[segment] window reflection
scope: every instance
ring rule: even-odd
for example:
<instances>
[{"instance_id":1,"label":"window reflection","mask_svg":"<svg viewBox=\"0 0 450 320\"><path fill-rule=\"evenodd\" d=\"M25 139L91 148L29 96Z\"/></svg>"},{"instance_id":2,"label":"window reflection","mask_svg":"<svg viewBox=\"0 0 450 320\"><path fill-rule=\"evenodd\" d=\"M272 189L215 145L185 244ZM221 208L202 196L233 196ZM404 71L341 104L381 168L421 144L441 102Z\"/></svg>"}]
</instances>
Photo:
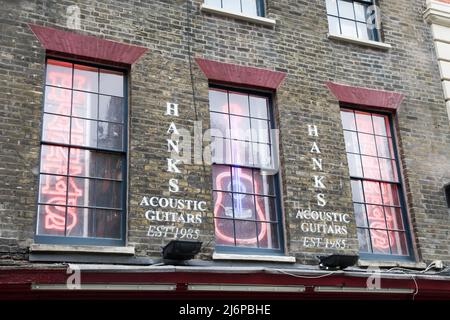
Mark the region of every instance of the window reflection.
<instances>
[{"instance_id":1,"label":"window reflection","mask_svg":"<svg viewBox=\"0 0 450 320\"><path fill-rule=\"evenodd\" d=\"M123 174L125 157L124 134L125 127L124 74L120 72L102 69L82 64L75 64L48 58L47 63L40 169L39 206L37 224L37 235L79 238L106 239L123 239L122 222L124 211L123 191L124 187Z\"/></svg>"},{"instance_id":2,"label":"window reflection","mask_svg":"<svg viewBox=\"0 0 450 320\"><path fill-rule=\"evenodd\" d=\"M351 186L360 248L360 252L368 253L398 255L406 256L410 254L407 243L407 236L404 226L398 172L390 129L389 117L384 115L355 111L348 109L341 109L342 124L344 129L344 136L351 180Z\"/></svg>"},{"instance_id":3,"label":"window reflection","mask_svg":"<svg viewBox=\"0 0 450 320\"><path fill-rule=\"evenodd\" d=\"M213 177L213 194L216 240L216 245L261 249L280 250L280 239L277 202L277 194L275 184L275 176L262 174L261 168L269 168L272 164L269 103L267 98L238 92L216 89L209 89L211 126L216 132L212 131L213 140L212 157L215 164L212 169Z\"/></svg>"}]
</instances>

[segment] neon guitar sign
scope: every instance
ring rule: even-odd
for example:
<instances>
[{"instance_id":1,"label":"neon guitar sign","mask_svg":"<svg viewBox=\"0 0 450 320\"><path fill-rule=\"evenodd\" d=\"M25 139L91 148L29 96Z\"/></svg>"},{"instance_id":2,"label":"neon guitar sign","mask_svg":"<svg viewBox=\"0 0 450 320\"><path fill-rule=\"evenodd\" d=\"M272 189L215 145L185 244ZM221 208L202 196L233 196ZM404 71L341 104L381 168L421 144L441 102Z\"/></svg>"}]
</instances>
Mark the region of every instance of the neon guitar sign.
<instances>
[{"instance_id":1,"label":"neon guitar sign","mask_svg":"<svg viewBox=\"0 0 450 320\"><path fill-rule=\"evenodd\" d=\"M261 242L267 235L267 226L265 223L261 223L262 226L259 231L257 236L246 238L236 238L236 244L243 245L253 245L258 243L258 241ZM227 243L234 244L235 238L229 235L229 231L223 230L217 223L215 228L216 232L216 236L224 242ZM225 213L232 211L234 209L230 208L224 207L222 203L223 201L223 193L217 192L218 196L214 208L214 214L217 218L222 207L225 211ZM231 175L229 171L226 171L219 174L216 178L216 184L215 188L219 190L223 189L223 185L227 179L231 179ZM256 210L257 216L259 221L265 221L265 211L260 205L258 201L256 201ZM234 215L239 215L239 211L243 212L242 211L242 199L238 198L238 202L235 206L236 210ZM244 173L240 173L240 177L252 183L253 183L252 176ZM258 189L258 185L255 180L255 188Z\"/></svg>"},{"instance_id":2,"label":"neon guitar sign","mask_svg":"<svg viewBox=\"0 0 450 320\"><path fill-rule=\"evenodd\" d=\"M233 219L248 219L252 217L253 213L253 209L245 209L244 203L245 195L238 192L246 193L245 187L246 183L253 185L253 179L252 174L248 174L237 169L234 177L233 188L235 192L233 195L234 199L232 203L234 208L224 206L224 194L221 192L217 192L217 198L214 205L214 216L218 217L221 210L223 210L225 215ZM234 245L256 245L268 237L268 225L262 222L266 220L266 213L264 208L260 205L259 201L256 201L256 221L259 222L260 227L257 234L250 229L252 235L247 237L241 233L239 237L234 237L234 230L229 230L218 223L215 224L215 229L216 237L223 243ZM215 190L230 190L224 185L233 180L229 169L215 176ZM242 151L242 144L237 145L233 143L232 152L235 163L249 163L245 158L245 149ZM234 117L234 127L239 128L246 128L243 122L249 119L245 117ZM237 104L230 104L230 109L235 114L243 114L241 105ZM244 137L249 135L249 132L236 132L235 129L234 136ZM257 191L260 188L256 180L255 187ZM229 106L225 105L220 110L227 110Z\"/></svg>"}]
</instances>

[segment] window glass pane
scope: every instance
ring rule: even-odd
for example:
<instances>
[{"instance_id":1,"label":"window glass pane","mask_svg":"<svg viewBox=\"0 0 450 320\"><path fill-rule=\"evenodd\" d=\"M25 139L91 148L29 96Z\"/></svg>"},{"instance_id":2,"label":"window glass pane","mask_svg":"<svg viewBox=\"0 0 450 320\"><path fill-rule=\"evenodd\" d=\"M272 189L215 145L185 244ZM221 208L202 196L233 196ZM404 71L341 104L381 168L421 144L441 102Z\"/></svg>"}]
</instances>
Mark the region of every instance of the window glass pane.
<instances>
[{"instance_id":1,"label":"window glass pane","mask_svg":"<svg viewBox=\"0 0 450 320\"><path fill-rule=\"evenodd\" d=\"M277 224L271 223L258 223L257 222L259 247L263 248L272 249L280 249L279 240L278 228Z\"/></svg>"},{"instance_id":2,"label":"window glass pane","mask_svg":"<svg viewBox=\"0 0 450 320\"><path fill-rule=\"evenodd\" d=\"M123 157L118 155L111 154L98 152L93 152L96 160L95 177L99 177L103 178L110 179L122 180Z\"/></svg>"},{"instance_id":3,"label":"window glass pane","mask_svg":"<svg viewBox=\"0 0 450 320\"><path fill-rule=\"evenodd\" d=\"M54 60L48 59L47 61L46 80L46 84L59 87L72 88L72 64L70 63Z\"/></svg>"},{"instance_id":4,"label":"window glass pane","mask_svg":"<svg viewBox=\"0 0 450 320\"><path fill-rule=\"evenodd\" d=\"M216 217L227 218L233 218L234 216L233 212L232 195L231 193L219 192L213 192L214 210L214 216Z\"/></svg>"},{"instance_id":5,"label":"window glass pane","mask_svg":"<svg viewBox=\"0 0 450 320\"><path fill-rule=\"evenodd\" d=\"M234 222L233 220L223 219L216 219L215 222L215 237L216 245L230 245L234 246L235 244Z\"/></svg>"},{"instance_id":6,"label":"window glass pane","mask_svg":"<svg viewBox=\"0 0 450 320\"><path fill-rule=\"evenodd\" d=\"M100 95L99 106L99 119L102 120L114 122L118 122L123 123L124 109L124 98L115 97Z\"/></svg>"},{"instance_id":7,"label":"window glass pane","mask_svg":"<svg viewBox=\"0 0 450 320\"><path fill-rule=\"evenodd\" d=\"M42 140L48 142L52 142L64 144L68 144L69 142L70 118L68 117L59 116L48 114L44 114L43 123L43 127Z\"/></svg>"},{"instance_id":8,"label":"window glass pane","mask_svg":"<svg viewBox=\"0 0 450 320\"><path fill-rule=\"evenodd\" d=\"M89 238L87 237L102 238L107 238L120 239L121 235L121 212L119 211L82 208L70 208L76 210L76 214L78 221L77 225L71 230L67 232L67 236Z\"/></svg>"},{"instance_id":9,"label":"window glass pane","mask_svg":"<svg viewBox=\"0 0 450 320\"><path fill-rule=\"evenodd\" d=\"M372 118L370 113L361 112L357 111L355 114L356 122L357 126L357 130L364 133L374 133L372 123Z\"/></svg>"},{"instance_id":10,"label":"window glass pane","mask_svg":"<svg viewBox=\"0 0 450 320\"><path fill-rule=\"evenodd\" d=\"M70 177L69 180L69 195L68 204L72 206L81 206L85 207L90 206L95 206L95 194L97 191L95 188L95 180L93 179L78 178Z\"/></svg>"},{"instance_id":11,"label":"window glass pane","mask_svg":"<svg viewBox=\"0 0 450 320\"><path fill-rule=\"evenodd\" d=\"M122 97L124 96L124 87L123 89L124 84L123 73L104 69L100 69L100 93L103 94Z\"/></svg>"},{"instance_id":12,"label":"window glass pane","mask_svg":"<svg viewBox=\"0 0 450 320\"><path fill-rule=\"evenodd\" d=\"M379 157L388 158L393 158L392 141L392 140L393 139L384 137L376 136L376 140L378 155Z\"/></svg>"},{"instance_id":13,"label":"window glass pane","mask_svg":"<svg viewBox=\"0 0 450 320\"><path fill-rule=\"evenodd\" d=\"M396 170L395 161L387 159L384 159L380 158L379 161L381 173L381 178L382 180L398 182L398 178L396 172Z\"/></svg>"},{"instance_id":14,"label":"window glass pane","mask_svg":"<svg viewBox=\"0 0 450 320\"><path fill-rule=\"evenodd\" d=\"M408 252L408 248L406 239L405 234L404 232L391 232L393 231L389 232L389 239L391 244L392 254L405 256L409 254Z\"/></svg>"},{"instance_id":15,"label":"window glass pane","mask_svg":"<svg viewBox=\"0 0 450 320\"><path fill-rule=\"evenodd\" d=\"M375 132L375 134L385 136L391 136L389 121L389 118L386 116L376 115L372 115L373 120L373 124Z\"/></svg>"},{"instance_id":16,"label":"window glass pane","mask_svg":"<svg viewBox=\"0 0 450 320\"><path fill-rule=\"evenodd\" d=\"M352 198L353 201L356 202L364 202L364 196L363 192L362 185L361 181L357 180L351 180Z\"/></svg>"},{"instance_id":17,"label":"window glass pane","mask_svg":"<svg viewBox=\"0 0 450 320\"><path fill-rule=\"evenodd\" d=\"M67 177L61 176L41 174L40 177L40 182L39 203L43 203L55 205L66 205L67 187Z\"/></svg>"},{"instance_id":18,"label":"window glass pane","mask_svg":"<svg viewBox=\"0 0 450 320\"><path fill-rule=\"evenodd\" d=\"M215 165L212 167L213 183L213 189L216 190L232 191L231 186L231 178L230 167L228 166Z\"/></svg>"},{"instance_id":19,"label":"window glass pane","mask_svg":"<svg viewBox=\"0 0 450 320\"><path fill-rule=\"evenodd\" d=\"M233 198L234 218L237 219L245 219L254 220L256 219L255 210L255 206L254 197L253 195L249 195L237 193L233 193Z\"/></svg>"},{"instance_id":20,"label":"window glass pane","mask_svg":"<svg viewBox=\"0 0 450 320\"><path fill-rule=\"evenodd\" d=\"M45 93L45 100L44 111L47 112L70 116L70 111L72 94L71 90L59 88L48 86L46 86Z\"/></svg>"},{"instance_id":21,"label":"window glass pane","mask_svg":"<svg viewBox=\"0 0 450 320\"><path fill-rule=\"evenodd\" d=\"M118 155L74 148L71 148L70 153L70 167L69 171L71 175L90 177L96 177L110 179L122 180L122 157Z\"/></svg>"},{"instance_id":22,"label":"window glass pane","mask_svg":"<svg viewBox=\"0 0 450 320\"><path fill-rule=\"evenodd\" d=\"M257 215L256 219L260 221L270 221L275 222L279 219L277 219L276 204L275 198L271 197L266 197L256 196L256 207Z\"/></svg>"},{"instance_id":23,"label":"window glass pane","mask_svg":"<svg viewBox=\"0 0 450 320\"><path fill-rule=\"evenodd\" d=\"M222 1L223 9L225 9L231 11L240 13L241 11L241 9L240 0L224 0Z\"/></svg>"},{"instance_id":24,"label":"window glass pane","mask_svg":"<svg viewBox=\"0 0 450 320\"><path fill-rule=\"evenodd\" d=\"M359 227L357 231L358 233L359 247L359 251L362 252L367 253L371 253L372 249L371 248L371 244L370 239L369 230L365 229L359 229Z\"/></svg>"},{"instance_id":25,"label":"window glass pane","mask_svg":"<svg viewBox=\"0 0 450 320\"><path fill-rule=\"evenodd\" d=\"M327 15L328 14L334 15L336 16L338 15L337 6L336 0L326 0Z\"/></svg>"},{"instance_id":26,"label":"window glass pane","mask_svg":"<svg viewBox=\"0 0 450 320\"><path fill-rule=\"evenodd\" d=\"M250 99L250 113L251 117L264 119L268 119L268 112L267 107L268 109L268 103L266 98L257 97L253 96L250 96L249 101Z\"/></svg>"},{"instance_id":27,"label":"window glass pane","mask_svg":"<svg viewBox=\"0 0 450 320\"><path fill-rule=\"evenodd\" d=\"M55 174L66 175L67 173L68 148L61 147L48 145L42 145L41 150L41 161L40 163L41 167L40 169L41 173L50 173Z\"/></svg>"},{"instance_id":28,"label":"window glass pane","mask_svg":"<svg viewBox=\"0 0 450 320\"><path fill-rule=\"evenodd\" d=\"M242 6L242 13L248 15L253 16L257 16L257 8L256 1L258 0L241 0Z\"/></svg>"},{"instance_id":29,"label":"window glass pane","mask_svg":"<svg viewBox=\"0 0 450 320\"><path fill-rule=\"evenodd\" d=\"M251 125L252 141L255 142L268 143L270 142L269 137L269 125L268 121L264 120L255 119L251 119Z\"/></svg>"},{"instance_id":30,"label":"window glass pane","mask_svg":"<svg viewBox=\"0 0 450 320\"><path fill-rule=\"evenodd\" d=\"M211 123L211 135L220 137L229 138L230 131L229 128L229 116L225 114L216 113L211 111L210 115Z\"/></svg>"},{"instance_id":31,"label":"window glass pane","mask_svg":"<svg viewBox=\"0 0 450 320\"><path fill-rule=\"evenodd\" d=\"M400 208L390 207L384 207L386 216L387 228L393 230L404 230L403 220L401 210Z\"/></svg>"},{"instance_id":32,"label":"window glass pane","mask_svg":"<svg viewBox=\"0 0 450 320\"><path fill-rule=\"evenodd\" d=\"M95 167L95 160L92 155L92 151L75 148L70 148L70 155L69 174L75 176L84 176L88 177L94 175Z\"/></svg>"},{"instance_id":33,"label":"window glass pane","mask_svg":"<svg viewBox=\"0 0 450 320\"><path fill-rule=\"evenodd\" d=\"M343 19L339 19L341 27L341 30L343 35L356 38L357 37L356 24L354 21Z\"/></svg>"},{"instance_id":34,"label":"window glass pane","mask_svg":"<svg viewBox=\"0 0 450 320\"><path fill-rule=\"evenodd\" d=\"M272 175L262 175L260 170L253 170L254 183L255 193L257 194L270 195L274 195L275 193L275 185L274 176Z\"/></svg>"},{"instance_id":35,"label":"window glass pane","mask_svg":"<svg viewBox=\"0 0 450 320\"><path fill-rule=\"evenodd\" d=\"M366 203L375 204L382 204L382 198L380 188L380 184L377 182L367 181L363 181L364 189L365 201Z\"/></svg>"},{"instance_id":36,"label":"window glass pane","mask_svg":"<svg viewBox=\"0 0 450 320\"><path fill-rule=\"evenodd\" d=\"M362 160L364 176L366 178L379 180L380 178L380 171L379 167L378 160L376 157L364 156L362 156Z\"/></svg>"},{"instance_id":37,"label":"window glass pane","mask_svg":"<svg viewBox=\"0 0 450 320\"><path fill-rule=\"evenodd\" d=\"M339 13L340 17L346 18L349 19L355 19L353 5L353 1L350 1L338 0L339 9Z\"/></svg>"},{"instance_id":38,"label":"window glass pane","mask_svg":"<svg viewBox=\"0 0 450 320\"><path fill-rule=\"evenodd\" d=\"M367 214L370 228L375 229L386 229L386 225L385 220L384 211L382 206L366 205L367 210Z\"/></svg>"},{"instance_id":39,"label":"window glass pane","mask_svg":"<svg viewBox=\"0 0 450 320\"><path fill-rule=\"evenodd\" d=\"M362 177L363 175L363 173L361 163L361 156L360 156L356 154L347 154L348 163L349 167L350 175L353 177Z\"/></svg>"},{"instance_id":40,"label":"window glass pane","mask_svg":"<svg viewBox=\"0 0 450 320\"><path fill-rule=\"evenodd\" d=\"M370 231L372 240L373 253L380 254L390 254L390 247L387 232L383 230L372 230Z\"/></svg>"},{"instance_id":41,"label":"window glass pane","mask_svg":"<svg viewBox=\"0 0 450 320\"><path fill-rule=\"evenodd\" d=\"M106 180L100 180L80 178L69 178L69 204L79 206L93 206L109 208L121 208L122 199L121 188L121 182L118 182Z\"/></svg>"},{"instance_id":42,"label":"window glass pane","mask_svg":"<svg viewBox=\"0 0 450 320\"><path fill-rule=\"evenodd\" d=\"M357 227L368 227L365 206L366 205L362 204L355 203L354 206L355 215L356 223Z\"/></svg>"},{"instance_id":43,"label":"window glass pane","mask_svg":"<svg viewBox=\"0 0 450 320\"><path fill-rule=\"evenodd\" d=\"M67 208L66 219L66 236L71 234L76 229L80 228L80 218L78 215L78 208L73 207L69 207Z\"/></svg>"},{"instance_id":44,"label":"window glass pane","mask_svg":"<svg viewBox=\"0 0 450 320\"><path fill-rule=\"evenodd\" d=\"M116 208L120 209L122 206L122 194L121 190L122 184L121 182L112 181L108 180L95 180L95 206L99 207L110 208Z\"/></svg>"},{"instance_id":45,"label":"window glass pane","mask_svg":"<svg viewBox=\"0 0 450 320\"><path fill-rule=\"evenodd\" d=\"M257 239L256 234L257 236L256 227L256 223L252 221L235 221L236 242L238 246L247 247L256 247L258 243L257 244Z\"/></svg>"},{"instance_id":46,"label":"window glass pane","mask_svg":"<svg viewBox=\"0 0 450 320\"><path fill-rule=\"evenodd\" d=\"M79 65L75 64L74 67L74 73L73 88L75 89L92 92L98 92L98 68L91 67L83 65Z\"/></svg>"},{"instance_id":47,"label":"window glass pane","mask_svg":"<svg viewBox=\"0 0 450 320\"><path fill-rule=\"evenodd\" d=\"M344 135L346 150L348 152L356 153L360 153L358 141L358 137L356 132L346 131L344 131Z\"/></svg>"},{"instance_id":48,"label":"window glass pane","mask_svg":"<svg viewBox=\"0 0 450 320\"><path fill-rule=\"evenodd\" d=\"M272 167L272 161L270 149L270 145L264 144L253 143L252 146L253 157L253 161L255 166L261 168L268 168Z\"/></svg>"},{"instance_id":49,"label":"window glass pane","mask_svg":"<svg viewBox=\"0 0 450 320\"><path fill-rule=\"evenodd\" d=\"M65 227L66 207L64 206L38 205L37 232L38 236L39 235L64 236L65 232Z\"/></svg>"},{"instance_id":50,"label":"window glass pane","mask_svg":"<svg viewBox=\"0 0 450 320\"><path fill-rule=\"evenodd\" d=\"M72 116L93 119L97 119L98 115L97 116L98 104L98 94L87 93L78 91L73 91Z\"/></svg>"},{"instance_id":51,"label":"window glass pane","mask_svg":"<svg viewBox=\"0 0 450 320\"><path fill-rule=\"evenodd\" d=\"M233 139L250 141L251 139L250 123L250 119L246 117L236 116L230 116L231 132L231 138Z\"/></svg>"},{"instance_id":52,"label":"window glass pane","mask_svg":"<svg viewBox=\"0 0 450 320\"><path fill-rule=\"evenodd\" d=\"M250 169L241 168L233 167L232 170L232 181L233 179L232 190L233 192L248 193L254 193L253 186L253 179L252 170Z\"/></svg>"},{"instance_id":53,"label":"window glass pane","mask_svg":"<svg viewBox=\"0 0 450 320\"><path fill-rule=\"evenodd\" d=\"M356 126L355 117L353 111L347 110L341 110L341 122L342 120L343 129L347 130L356 131Z\"/></svg>"},{"instance_id":54,"label":"window glass pane","mask_svg":"<svg viewBox=\"0 0 450 320\"><path fill-rule=\"evenodd\" d=\"M219 112L228 113L228 96L226 91L218 90L209 90L209 102L210 110ZM219 8L220 6L220 0L219 2Z\"/></svg>"},{"instance_id":55,"label":"window glass pane","mask_svg":"<svg viewBox=\"0 0 450 320\"><path fill-rule=\"evenodd\" d=\"M370 40L369 32L366 24L364 23L359 23L358 21L357 25L358 31L358 38L366 40Z\"/></svg>"},{"instance_id":56,"label":"window glass pane","mask_svg":"<svg viewBox=\"0 0 450 320\"><path fill-rule=\"evenodd\" d=\"M93 147L97 147L97 123L96 121L80 119L76 118L72 118L71 137L71 144L76 145Z\"/></svg>"},{"instance_id":57,"label":"window glass pane","mask_svg":"<svg viewBox=\"0 0 450 320\"><path fill-rule=\"evenodd\" d=\"M361 152L361 154L368 155L377 156L377 151L375 141L375 136L367 134L359 133L358 132L358 136Z\"/></svg>"},{"instance_id":58,"label":"window glass pane","mask_svg":"<svg viewBox=\"0 0 450 320\"><path fill-rule=\"evenodd\" d=\"M69 207L68 210L69 214L74 217L76 221L72 228L68 228L67 231L66 236L71 237L85 237L85 238L89 236L90 219L91 219L93 215L94 209L84 208L79 208Z\"/></svg>"},{"instance_id":59,"label":"window glass pane","mask_svg":"<svg viewBox=\"0 0 450 320\"><path fill-rule=\"evenodd\" d=\"M339 24L339 19L335 17L331 16L328 16L329 33L332 34L338 35L342 33L341 32Z\"/></svg>"},{"instance_id":60,"label":"window glass pane","mask_svg":"<svg viewBox=\"0 0 450 320\"><path fill-rule=\"evenodd\" d=\"M119 150L123 150L123 125L121 124L102 122L98 122L98 146L99 148Z\"/></svg>"},{"instance_id":61,"label":"window glass pane","mask_svg":"<svg viewBox=\"0 0 450 320\"><path fill-rule=\"evenodd\" d=\"M366 10L367 6L363 4L356 2L354 2L354 7L356 19L357 20L362 22L366 22Z\"/></svg>"},{"instance_id":62,"label":"window glass pane","mask_svg":"<svg viewBox=\"0 0 450 320\"><path fill-rule=\"evenodd\" d=\"M231 142L232 152L232 162L237 165L244 165L253 166L253 160L251 144L249 142L237 141L233 141Z\"/></svg>"},{"instance_id":63,"label":"window glass pane","mask_svg":"<svg viewBox=\"0 0 450 320\"><path fill-rule=\"evenodd\" d=\"M399 195L398 189L397 185L388 183L380 183L382 193L383 197L383 203L386 205L396 206L400 206Z\"/></svg>"},{"instance_id":64,"label":"window glass pane","mask_svg":"<svg viewBox=\"0 0 450 320\"><path fill-rule=\"evenodd\" d=\"M224 163L231 164L231 141L227 139L217 138L213 137L211 143L211 161L214 163Z\"/></svg>"},{"instance_id":65,"label":"window glass pane","mask_svg":"<svg viewBox=\"0 0 450 320\"><path fill-rule=\"evenodd\" d=\"M231 114L233 114L245 116L249 116L249 98L247 94L234 93L230 93L229 96L229 109Z\"/></svg>"},{"instance_id":66,"label":"window glass pane","mask_svg":"<svg viewBox=\"0 0 450 320\"><path fill-rule=\"evenodd\" d=\"M122 216L120 211L104 210L96 209L91 223L92 227L89 236L99 238L104 238L121 239L121 224Z\"/></svg>"}]
</instances>

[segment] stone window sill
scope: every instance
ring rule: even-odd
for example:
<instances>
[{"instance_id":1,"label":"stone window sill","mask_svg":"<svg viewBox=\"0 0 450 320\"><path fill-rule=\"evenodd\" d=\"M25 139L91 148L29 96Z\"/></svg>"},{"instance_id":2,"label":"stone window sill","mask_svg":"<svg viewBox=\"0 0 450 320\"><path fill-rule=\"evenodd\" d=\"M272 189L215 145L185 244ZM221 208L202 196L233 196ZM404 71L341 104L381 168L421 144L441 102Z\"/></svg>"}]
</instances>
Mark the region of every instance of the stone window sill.
<instances>
[{"instance_id":1,"label":"stone window sill","mask_svg":"<svg viewBox=\"0 0 450 320\"><path fill-rule=\"evenodd\" d=\"M263 17L255 16L251 16L222 9L213 7L202 3L201 8L200 6L201 11L225 16L242 20L249 22L266 26L270 26L272 27L276 25L276 21L275 20Z\"/></svg>"},{"instance_id":2,"label":"stone window sill","mask_svg":"<svg viewBox=\"0 0 450 320\"><path fill-rule=\"evenodd\" d=\"M334 34L328 34L328 38L334 40L352 43L379 49L388 50L393 47L391 45L381 42L369 40L365 40L357 38Z\"/></svg>"},{"instance_id":3,"label":"stone window sill","mask_svg":"<svg viewBox=\"0 0 450 320\"><path fill-rule=\"evenodd\" d=\"M272 262L291 263L295 263L296 261L295 257L291 256L286 256L264 255L250 255L244 254L246 255L236 254L227 254L214 252L212 256L213 260L228 260L251 261Z\"/></svg>"},{"instance_id":4,"label":"stone window sill","mask_svg":"<svg viewBox=\"0 0 450 320\"><path fill-rule=\"evenodd\" d=\"M30 252L35 253L85 253L106 254L129 255L135 255L135 248L130 246L126 247L95 246L77 245L63 245L41 244L32 244L30 247Z\"/></svg>"}]
</instances>

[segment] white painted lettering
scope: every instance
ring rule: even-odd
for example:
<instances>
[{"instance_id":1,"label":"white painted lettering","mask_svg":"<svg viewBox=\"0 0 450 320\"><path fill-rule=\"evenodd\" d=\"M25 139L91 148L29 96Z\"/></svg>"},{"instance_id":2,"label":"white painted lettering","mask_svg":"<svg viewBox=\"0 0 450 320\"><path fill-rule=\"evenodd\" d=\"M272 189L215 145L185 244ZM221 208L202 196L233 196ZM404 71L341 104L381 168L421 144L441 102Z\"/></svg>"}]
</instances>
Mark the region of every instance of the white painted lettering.
<instances>
[{"instance_id":1,"label":"white painted lettering","mask_svg":"<svg viewBox=\"0 0 450 320\"><path fill-rule=\"evenodd\" d=\"M314 142L311 149L310 153L315 153L320 154L321 152L316 142Z\"/></svg>"},{"instance_id":2,"label":"white painted lettering","mask_svg":"<svg viewBox=\"0 0 450 320\"><path fill-rule=\"evenodd\" d=\"M317 168L321 171L323 171L322 163L322 159L312 158L313 165L313 169L316 170L317 170Z\"/></svg>"},{"instance_id":3,"label":"white painted lettering","mask_svg":"<svg viewBox=\"0 0 450 320\"><path fill-rule=\"evenodd\" d=\"M166 111L165 115L171 115L179 117L178 108L178 104L174 103L167 102L166 107Z\"/></svg>"},{"instance_id":4,"label":"white painted lettering","mask_svg":"<svg viewBox=\"0 0 450 320\"><path fill-rule=\"evenodd\" d=\"M322 189L326 189L326 188L322 181L325 177L323 176L314 176L314 187L317 188Z\"/></svg>"},{"instance_id":5,"label":"white painted lettering","mask_svg":"<svg viewBox=\"0 0 450 320\"><path fill-rule=\"evenodd\" d=\"M316 136L317 138L318 134L318 129L316 125L308 125L308 132L309 136Z\"/></svg>"},{"instance_id":6,"label":"white painted lettering","mask_svg":"<svg viewBox=\"0 0 450 320\"><path fill-rule=\"evenodd\" d=\"M168 167L167 171L170 172L180 173L180 171L176 165L181 162L180 160L176 160L169 158L167 158L167 163Z\"/></svg>"},{"instance_id":7,"label":"white painted lettering","mask_svg":"<svg viewBox=\"0 0 450 320\"><path fill-rule=\"evenodd\" d=\"M173 179L173 178L169 180L169 191L173 193L179 192L179 190L178 179Z\"/></svg>"}]
</instances>

